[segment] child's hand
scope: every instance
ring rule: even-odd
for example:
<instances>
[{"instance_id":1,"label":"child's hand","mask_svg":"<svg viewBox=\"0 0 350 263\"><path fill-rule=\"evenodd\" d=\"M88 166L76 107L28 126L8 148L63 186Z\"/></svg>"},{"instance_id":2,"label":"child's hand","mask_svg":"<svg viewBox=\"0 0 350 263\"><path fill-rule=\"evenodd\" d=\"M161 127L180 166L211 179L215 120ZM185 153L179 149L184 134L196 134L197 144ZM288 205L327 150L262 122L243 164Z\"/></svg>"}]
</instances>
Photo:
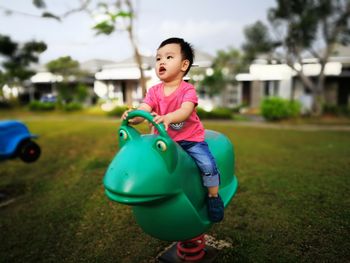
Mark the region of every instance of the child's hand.
<instances>
[{"instance_id":1,"label":"child's hand","mask_svg":"<svg viewBox=\"0 0 350 263\"><path fill-rule=\"evenodd\" d=\"M170 117L167 115L158 115L154 112L151 112L152 116L154 116L154 117L153 121L158 124L161 123L163 123L165 127L165 130L167 130L171 122Z\"/></svg>"},{"instance_id":2,"label":"child's hand","mask_svg":"<svg viewBox=\"0 0 350 263\"><path fill-rule=\"evenodd\" d=\"M130 109L126 111L122 114L121 118L122 120L126 120L127 116L128 118L128 114L131 110L132 112L132 109ZM129 123L133 123L133 119L129 119L128 122Z\"/></svg>"}]
</instances>

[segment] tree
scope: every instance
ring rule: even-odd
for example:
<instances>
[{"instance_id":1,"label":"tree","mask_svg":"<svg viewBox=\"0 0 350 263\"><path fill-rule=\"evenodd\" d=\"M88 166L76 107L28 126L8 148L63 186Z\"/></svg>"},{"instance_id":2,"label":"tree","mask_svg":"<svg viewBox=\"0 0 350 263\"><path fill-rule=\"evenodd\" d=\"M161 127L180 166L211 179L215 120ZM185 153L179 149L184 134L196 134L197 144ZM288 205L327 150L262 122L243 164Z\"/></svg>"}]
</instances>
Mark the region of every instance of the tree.
<instances>
[{"instance_id":1,"label":"tree","mask_svg":"<svg viewBox=\"0 0 350 263\"><path fill-rule=\"evenodd\" d=\"M233 48L231 48L226 51L222 50L218 51L216 57L213 62L211 69L207 70L206 74L204 78L201 82L201 86L207 87L207 93L211 96L218 94L225 88L227 84L232 83L235 81L232 77L238 72L240 71L243 66L242 61L241 55L239 51Z\"/></svg>"},{"instance_id":2,"label":"tree","mask_svg":"<svg viewBox=\"0 0 350 263\"><path fill-rule=\"evenodd\" d=\"M269 10L268 17L271 25L275 32L276 42L280 44L279 49L275 49L276 45L272 43L271 50L282 51L283 61L296 71L302 82L306 87L312 91L313 99L312 113L319 116L322 112L322 106L324 98L325 66L337 43L346 44L350 43L350 1L346 0L277 0L277 6ZM305 75L303 71L303 57L308 54L318 59L321 66L321 70L315 82L309 77ZM249 37L246 42L250 42Z\"/></svg>"},{"instance_id":3,"label":"tree","mask_svg":"<svg viewBox=\"0 0 350 263\"><path fill-rule=\"evenodd\" d=\"M2 65L6 72L4 73L0 72L0 87L2 83L15 83L22 82L36 73L28 68L29 63L37 63L39 54L46 50L47 47L45 43L41 42L32 41L24 44L23 47L18 48L18 44L11 41L9 37L3 36L0 35L0 49L4 50L0 54L6 57L5 61ZM33 0L32 2L34 6L44 11L39 15L31 14L14 10L1 6L0 5L0 10L4 10L6 15L16 14L25 16L38 17L53 19L60 21L72 14L87 10L90 0L80 0L80 5L76 8L71 9L64 13L60 14L54 14L46 9L46 5L44 0ZM30 97L32 100L32 95Z\"/></svg>"},{"instance_id":4,"label":"tree","mask_svg":"<svg viewBox=\"0 0 350 263\"><path fill-rule=\"evenodd\" d=\"M276 45L273 41L270 36L268 27L264 25L261 21L257 21L257 22L250 26L245 27L244 32L245 37L246 41L242 46L244 53L244 62L248 63L255 59L257 55L262 53L266 54L270 54L273 49Z\"/></svg>"},{"instance_id":5,"label":"tree","mask_svg":"<svg viewBox=\"0 0 350 263\"><path fill-rule=\"evenodd\" d=\"M128 34L134 53L134 57L139 69L140 75L140 81L142 89L143 97L146 93L146 81L143 69L142 57L139 51L136 41L134 33L134 25L135 13L131 0L116 0L113 5L109 5L105 3L100 3L101 13L99 14L103 16L103 20L97 23L94 27L98 34L104 34L109 35L118 30L126 30Z\"/></svg>"},{"instance_id":6,"label":"tree","mask_svg":"<svg viewBox=\"0 0 350 263\"><path fill-rule=\"evenodd\" d=\"M75 100L80 101L78 102L83 102L88 95L86 86L81 84L79 85L72 83L72 80L75 80L80 77L85 75L79 68L79 62L73 59L69 56L65 56L51 61L46 64L46 68L52 73L62 76L62 80L56 84L58 89L59 99L68 102Z\"/></svg>"},{"instance_id":7,"label":"tree","mask_svg":"<svg viewBox=\"0 0 350 263\"><path fill-rule=\"evenodd\" d=\"M78 7L69 10L61 14L56 14L48 10L46 4L44 0L32 0L33 5L37 8L41 10L43 10L41 14L38 15L19 11L11 9L6 7L0 6L0 10L4 10L5 14L8 15L14 14L32 17L38 17L54 19L61 22L62 20L63 19L75 13L83 11L87 11L89 6L91 2L91 0L79 0L79 4Z\"/></svg>"},{"instance_id":8,"label":"tree","mask_svg":"<svg viewBox=\"0 0 350 263\"><path fill-rule=\"evenodd\" d=\"M79 62L75 60L74 60L69 56L65 56L51 61L46 64L46 68L51 72L55 74L59 74L63 76L65 80L67 80L69 76L78 74L79 72Z\"/></svg>"},{"instance_id":9,"label":"tree","mask_svg":"<svg viewBox=\"0 0 350 263\"><path fill-rule=\"evenodd\" d=\"M47 47L44 42L36 41L31 41L20 44L14 41L9 37L4 35L0 35L0 56L3 58L1 64L3 71L0 71L0 88L5 84L10 86L22 84L26 80L36 73L28 67L31 65L29 64L38 62L38 58L39 54L45 51Z\"/></svg>"},{"instance_id":10,"label":"tree","mask_svg":"<svg viewBox=\"0 0 350 263\"><path fill-rule=\"evenodd\" d=\"M109 35L117 31L127 31L132 47L136 63L137 63L140 73L140 82L144 96L146 92L146 79L144 75L142 57L137 46L134 30L134 21L136 14L131 0L114 0L109 2L105 1L99 2L97 7L94 11L91 9L92 1L90 0L80 0L79 4L76 8L69 10L62 14L57 14L46 9L46 5L44 0L33 0L33 4L39 9L44 10L39 16L45 18L54 19L58 21L62 21L65 18L77 12L86 12L93 17L103 17L103 20L97 22L93 28L98 34L102 34ZM14 13L22 15L39 17L35 15L24 13L6 8L0 6L0 9L3 9L8 14Z\"/></svg>"}]
</instances>

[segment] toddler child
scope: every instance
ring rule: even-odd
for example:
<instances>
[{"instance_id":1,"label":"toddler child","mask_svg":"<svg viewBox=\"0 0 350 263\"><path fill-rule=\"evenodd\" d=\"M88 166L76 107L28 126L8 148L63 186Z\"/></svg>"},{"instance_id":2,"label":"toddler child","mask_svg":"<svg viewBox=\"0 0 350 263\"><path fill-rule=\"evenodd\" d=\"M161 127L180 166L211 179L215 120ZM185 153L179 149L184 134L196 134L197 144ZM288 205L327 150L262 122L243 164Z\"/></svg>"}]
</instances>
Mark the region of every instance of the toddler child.
<instances>
[{"instance_id":1,"label":"toddler child","mask_svg":"<svg viewBox=\"0 0 350 263\"><path fill-rule=\"evenodd\" d=\"M144 100L137 109L149 112L154 116L154 123L163 123L170 137L176 142L192 157L202 173L203 184L208 190L207 202L208 216L212 222L220 222L224 216L224 207L223 202L218 192L220 180L220 176L214 159L204 139L205 131L203 126L195 110L198 100L194 86L184 81L183 78L189 71L193 63L194 57L194 53L193 49L189 43L180 38L169 38L161 43L157 51L156 58L156 73L161 82L149 89ZM140 116L129 120L130 124L138 124L144 120ZM129 110L123 114L122 118L126 120Z\"/></svg>"}]
</instances>

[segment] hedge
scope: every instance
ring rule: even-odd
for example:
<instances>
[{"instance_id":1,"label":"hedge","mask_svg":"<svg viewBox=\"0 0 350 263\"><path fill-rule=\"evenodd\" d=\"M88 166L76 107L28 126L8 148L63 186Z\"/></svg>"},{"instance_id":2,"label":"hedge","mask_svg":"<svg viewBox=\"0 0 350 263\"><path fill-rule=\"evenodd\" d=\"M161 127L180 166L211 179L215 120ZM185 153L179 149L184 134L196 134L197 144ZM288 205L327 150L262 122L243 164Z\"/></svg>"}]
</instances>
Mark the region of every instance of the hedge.
<instances>
[{"instance_id":1,"label":"hedge","mask_svg":"<svg viewBox=\"0 0 350 263\"><path fill-rule=\"evenodd\" d=\"M300 103L295 101L291 101L277 97L270 97L263 100L260 107L262 116L266 119L270 121L276 121L290 118L299 116L300 114L301 107Z\"/></svg>"}]
</instances>

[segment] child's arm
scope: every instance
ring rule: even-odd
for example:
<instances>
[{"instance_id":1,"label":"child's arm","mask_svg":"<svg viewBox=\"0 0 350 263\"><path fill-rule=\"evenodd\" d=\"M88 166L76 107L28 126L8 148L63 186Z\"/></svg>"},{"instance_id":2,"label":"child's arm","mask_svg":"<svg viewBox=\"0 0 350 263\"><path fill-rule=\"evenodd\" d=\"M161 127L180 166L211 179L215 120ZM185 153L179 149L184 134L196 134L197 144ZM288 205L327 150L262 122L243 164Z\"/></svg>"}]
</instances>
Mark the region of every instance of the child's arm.
<instances>
[{"instance_id":1,"label":"child's arm","mask_svg":"<svg viewBox=\"0 0 350 263\"><path fill-rule=\"evenodd\" d=\"M152 113L153 116L155 116L153 120L154 122L159 123L163 123L167 131L169 124L174 123L178 123L184 121L190 116L193 111L196 105L192 102L184 102L179 109L173 112L169 113L165 115L157 115L156 113Z\"/></svg>"},{"instance_id":2,"label":"child's arm","mask_svg":"<svg viewBox=\"0 0 350 263\"><path fill-rule=\"evenodd\" d=\"M138 124L144 121L144 118L140 117L136 117L134 118L129 120L128 122L134 125ZM143 110L149 112L151 112L152 108L147 104L145 103L141 103L139 107L136 109L141 110ZM133 110L131 109L126 111L125 111L122 116L121 119L125 120L127 117L129 112Z\"/></svg>"}]
</instances>

